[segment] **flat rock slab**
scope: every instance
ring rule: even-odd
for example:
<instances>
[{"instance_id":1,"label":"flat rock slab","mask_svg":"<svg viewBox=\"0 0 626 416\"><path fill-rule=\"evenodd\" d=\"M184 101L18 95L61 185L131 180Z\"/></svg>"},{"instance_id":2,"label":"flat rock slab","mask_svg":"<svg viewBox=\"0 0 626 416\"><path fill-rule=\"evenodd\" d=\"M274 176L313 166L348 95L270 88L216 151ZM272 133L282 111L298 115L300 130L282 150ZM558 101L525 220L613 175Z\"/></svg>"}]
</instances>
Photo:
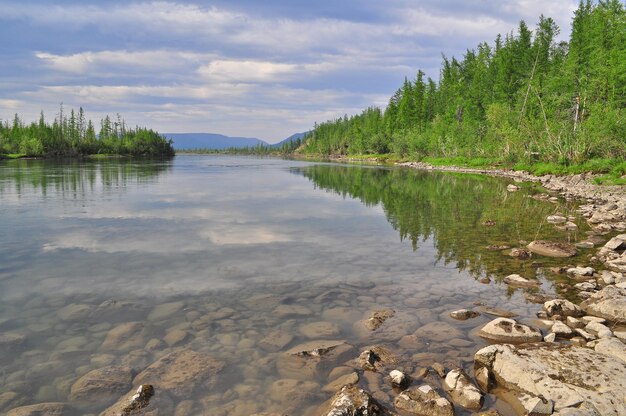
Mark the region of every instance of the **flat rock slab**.
<instances>
[{"instance_id":1,"label":"flat rock slab","mask_svg":"<svg viewBox=\"0 0 626 416\"><path fill-rule=\"evenodd\" d=\"M224 368L224 363L214 358L209 354L197 352L189 349L180 349L162 357L136 376L134 380L134 385L148 384L153 385L157 393L165 391L178 398L187 398L196 387L206 390L214 386L217 381L217 374Z\"/></svg>"},{"instance_id":2,"label":"flat rock slab","mask_svg":"<svg viewBox=\"0 0 626 416\"><path fill-rule=\"evenodd\" d=\"M622 289L614 286L607 286L594 294L582 304L584 310L591 315L598 316L613 322L622 323L626 323L626 289Z\"/></svg>"},{"instance_id":3,"label":"flat rock slab","mask_svg":"<svg viewBox=\"0 0 626 416\"><path fill-rule=\"evenodd\" d=\"M572 257L577 254L577 250L575 246L571 244L560 242L549 241L541 240L537 240L532 242L527 246L530 251L536 254L545 256L550 257Z\"/></svg>"},{"instance_id":4,"label":"flat rock slab","mask_svg":"<svg viewBox=\"0 0 626 416\"><path fill-rule=\"evenodd\" d=\"M555 411L586 404L592 406L600 415L613 416L626 414L626 405L624 401L624 392L626 388L626 363L613 357L585 348L553 343L538 343L518 346L508 345L492 345L479 350L475 356L475 370L480 371L486 367L490 378L498 386L528 400L528 396L540 398L553 402ZM503 397L519 410L524 409L520 400L515 400L508 394Z\"/></svg>"},{"instance_id":5,"label":"flat rock slab","mask_svg":"<svg viewBox=\"0 0 626 416\"><path fill-rule=\"evenodd\" d=\"M526 325L517 323L515 320L507 318L496 318L482 327L478 334L481 337L490 341L497 342L518 343L537 342L543 339L541 332Z\"/></svg>"}]
</instances>

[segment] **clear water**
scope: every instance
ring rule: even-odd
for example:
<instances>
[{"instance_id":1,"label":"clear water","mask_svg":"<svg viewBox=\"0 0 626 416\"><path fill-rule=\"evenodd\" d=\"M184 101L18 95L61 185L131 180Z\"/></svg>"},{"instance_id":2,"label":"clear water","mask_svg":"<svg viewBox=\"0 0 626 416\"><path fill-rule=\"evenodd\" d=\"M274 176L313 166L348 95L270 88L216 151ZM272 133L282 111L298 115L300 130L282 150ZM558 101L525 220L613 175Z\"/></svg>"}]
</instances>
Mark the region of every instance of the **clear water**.
<instances>
[{"instance_id":1,"label":"clear water","mask_svg":"<svg viewBox=\"0 0 626 416\"><path fill-rule=\"evenodd\" d=\"M403 358L399 366L411 374L436 362L472 369L473 353L485 343L473 333L491 318L486 315L465 322L453 321L447 313L458 308L473 308L477 302L519 313L521 321L529 321L540 306L527 301L522 290L512 290L499 281L508 274L517 273L542 280L541 293L554 294L556 277L546 269L557 262L542 258L520 261L485 247L504 244L515 247L539 237L572 242L584 238L585 222L577 218L581 230L570 234L544 222L545 217L556 212L573 215L575 204L539 201L529 196L541 191L526 183L520 192L508 193L507 180L480 176L421 172L405 169L227 156L178 156L172 161L129 161L59 162L28 160L0 162L0 333L23 336L23 343L0 345L0 413L20 405L48 402L67 402L80 414L97 414L109 406L110 400L74 403L69 396L72 384L89 371L109 365L126 365L136 374L168 352L182 348L208 353L226 364L212 387L195 386L189 397L167 396L168 405L182 414L249 415L259 412L298 415L311 414L333 394L323 391L333 367L354 364L344 359L312 374L289 374L277 364L290 347L314 339L341 339L354 346L354 357L368 345L383 344ZM395 394L382 375L359 371L360 384L389 406ZM354 324L379 308L393 308L397 314L378 331L365 334ZM142 328L130 343L105 343L109 331L126 322L141 322ZM453 340L409 336L431 322L455 329ZM278 352L261 348L262 340L277 329L294 338ZM174 329L186 335L171 345L164 341ZM510 413L506 405L488 396L487 405ZM438 378L430 374L424 381L438 387ZM284 378L302 380L285 384Z\"/></svg>"}]
</instances>

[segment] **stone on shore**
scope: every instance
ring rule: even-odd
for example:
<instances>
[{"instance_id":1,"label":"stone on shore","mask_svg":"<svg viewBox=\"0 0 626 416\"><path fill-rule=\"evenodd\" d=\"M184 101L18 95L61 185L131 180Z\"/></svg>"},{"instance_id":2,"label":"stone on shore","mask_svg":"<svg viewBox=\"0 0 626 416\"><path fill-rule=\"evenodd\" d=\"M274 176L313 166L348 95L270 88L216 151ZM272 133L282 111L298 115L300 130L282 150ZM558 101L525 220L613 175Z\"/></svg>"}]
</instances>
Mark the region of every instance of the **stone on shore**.
<instances>
[{"instance_id":1,"label":"stone on shore","mask_svg":"<svg viewBox=\"0 0 626 416\"><path fill-rule=\"evenodd\" d=\"M493 342L519 343L536 342L541 341L543 338L542 334L537 330L526 325L517 323L515 320L506 318L497 318L483 326L478 333L479 336Z\"/></svg>"},{"instance_id":2,"label":"stone on shore","mask_svg":"<svg viewBox=\"0 0 626 416\"><path fill-rule=\"evenodd\" d=\"M488 368L489 378L497 383L495 387L500 387L520 396L524 395L553 402L555 411L576 407L584 403L591 404L603 415L617 415L626 414L626 405L623 399L626 386L626 363L590 349L553 343L541 343L517 346L509 345L492 345L479 350L475 356L475 366L477 370ZM503 398L514 406L523 406L522 399L516 399L510 394L506 394Z\"/></svg>"},{"instance_id":3,"label":"stone on shore","mask_svg":"<svg viewBox=\"0 0 626 416\"><path fill-rule=\"evenodd\" d=\"M571 244L560 242L549 241L541 240L537 240L532 242L527 246L530 251L536 254L545 256L550 257L571 257L577 255L577 250L575 246Z\"/></svg>"},{"instance_id":4,"label":"stone on shore","mask_svg":"<svg viewBox=\"0 0 626 416\"><path fill-rule=\"evenodd\" d=\"M626 289L621 289L614 286L607 286L593 295L581 304L585 311L591 315L602 317L612 322L621 323L626 323Z\"/></svg>"},{"instance_id":5,"label":"stone on shore","mask_svg":"<svg viewBox=\"0 0 626 416\"><path fill-rule=\"evenodd\" d=\"M484 397L478 388L474 386L469 378L462 369L457 368L450 371L446 376L444 382L446 392L448 393L454 402L465 408L477 411L482 407L484 401Z\"/></svg>"},{"instance_id":6,"label":"stone on shore","mask_svg":"<svg viewBox=\"0 0 626 416\"><path fill-rule=\"evenodd\" d=\"M404 391L397 396L394 401L395 407L400 410L406 412L419 416L454 416L454 409L450 401L442 397L429 385L422 385L420 387Z\"/></svg>"},{"instance_id":7,"label":"stone on shore","mask_svg":"<svg viewBox=\"0 0 626 416\"><path fill-rule=\"evenodd\" d=\"M621 341L616 338L608 338L604 339L601 339L595 342L594 350L597 352L614 357L626 363L626 345Z\"/></svg>"},{"instance_id":8,"label":"stone on shore","mask_svg":"<svg viewBox=\"0 0 626 416\"><path fill-rule=\"evenodd\" d=\"M544 303L543 308L549 316L553 316L558 315L562 317L570 316L574 317L582 315L582 311L580 307L567 300L563 299L555 299Z\"/></svg>"}]
</instances>

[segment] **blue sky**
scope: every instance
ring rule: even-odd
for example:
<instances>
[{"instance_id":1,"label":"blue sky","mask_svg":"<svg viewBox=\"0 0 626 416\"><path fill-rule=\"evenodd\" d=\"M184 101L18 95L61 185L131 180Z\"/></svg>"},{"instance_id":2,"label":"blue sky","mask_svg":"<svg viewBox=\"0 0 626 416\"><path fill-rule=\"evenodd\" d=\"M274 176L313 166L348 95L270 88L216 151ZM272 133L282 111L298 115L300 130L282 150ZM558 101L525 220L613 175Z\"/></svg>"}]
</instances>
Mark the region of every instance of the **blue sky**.
<instances>
[{"instance_id":1,"label":"blue sky","mask_svg":"<svg viewBox=\"0 0 626 416\"><path fill-rule=\"evenodd\" d=\"M178 1L0 1L0 118L7 119L17 112L27 120L36 119L41 110L52 119L62 102L67 109L81 106L94 121L106 114L120 113L130 124L148 126L163 132L209 132L261 138L271 142L311 128L313 124L347 114L353 114L370 105L384 105L406 76L413 79L419 68L437 80L441 54L459 56L482 41L493 42L497 34L511 32L523 18L532 29L542 13L555 19L566 39L578 0L484 0L480 1L456 0L352 0Z\"/></svg>"}]
</instances>

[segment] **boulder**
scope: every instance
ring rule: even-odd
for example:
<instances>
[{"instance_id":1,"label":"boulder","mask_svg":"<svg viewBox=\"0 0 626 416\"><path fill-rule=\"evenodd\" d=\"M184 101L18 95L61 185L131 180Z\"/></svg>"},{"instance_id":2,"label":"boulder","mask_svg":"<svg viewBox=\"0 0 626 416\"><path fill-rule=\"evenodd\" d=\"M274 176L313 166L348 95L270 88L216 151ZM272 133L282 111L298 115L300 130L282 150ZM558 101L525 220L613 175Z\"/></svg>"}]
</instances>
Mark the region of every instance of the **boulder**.
<instances>
[{"instance_id":1,"label":"boulder","mask_svg":"<svg viewBox=\"0 0 626 416\"><path fill-rule=\"evenodd\" d=\"M146 384L152 384L157 392L164 391L178 398L187 398L197 388L208 390L217 384L217 374L224 368L224 363L214 358L209 354L197 352L189 349L179 349L162 357L136 376L133 382L135 385Z\"/></svg>"},{"instance_id":2,"label":"boulder","mask_svg":"<svg viewBox=\"0 0 626 416\"><path fill-rule=\"evenodd\" d=\"M612 322L622 323L626 323L626 289L621 289L614 286L608 286L595 293L581 304L586 313L604 318Z\"/></svg>"},{"instance_id":3,"label":"boulder","mask_svg":"<svg viewBox=\"0 0 626 416\"><path fill-rule=\"evenodd\" d=\"M345 386L340 390L316 413L321 416L353 416L357 415L380 416L386 416L390 415L389 411L375 400L368 392L355 386Z\"/></svg>"},{"instance_id":4,"label":"boulder","mask_svg":"<svg viewBox=\"0 0 626 416\"><path fill-rule=\"evenodd\" d=\"M626 345L621 341L616 338L608 338L604 339L601 339L595 342L594 350L597 352L614 357L626 363Z\"/></svg>"},{"instance_id":5,"label":"boulder","mask_svg":"<svg viewBox=\"0 0 626 416\"><path fill-rule=\"evenodd\" d=\"M565 324L559 321L555 321L551 328L551 332L560 337L570 337L574 334L571 328Z\"/></svg>"},{"instance_id":6,"label":"boulder","mask_svg":"<svg viewBox=\"0 0 626 416\"><path fill-rule=\"evenodd\" d=\"M410 384L410 379L406 374L401 371L397 370L392 370L389 374L393 387L404 388Z\"/></svg>"},{"instance_id":7,"label":"boulder","mask_svg":"<svg viewBox=\"0 0 626 416\"><path fill-rule=\"evenodd\" d=\"M559 411L563 409L576 407L585 402L592 405L603 415L617 415L626 414L623 391L626 387L626 363L587 348L551 343L540 343L517 346L509 345L492 345L479 350L475 356L475 366L477 370L488 368L490 379L496 382L495 387L500 387L509 392L502 397L517 409L525 408L523 401L528 402L529 398L520 398L525 395L554 403L554 410Z\"/></svg>"},{"instance_id":8,"label":"boulder","mask_svg":"<svg viewBox=\"0 0 626 416\"><path fill-rule=\"evenodd\" d=\"M444 382L444 386L446 391L450 396L454 402L465 408L477 411L482 407L484 400L483 394L474 386L465 372L461 369L457 368L450 371L446 376Z\"/></svg>"},{"instance_id":9,"label":"boulder","mask_svg":"<svg viewBox=\"0 0 626 416\"><path fill-rule=\"evenodd\" d=\"M286 332L279 330L275 330L259 341L258 345L263 349L270 352L276 352L281 350L293 340L293 336Z\"/></svg>"},{"instance_id":10,"label":"boulder","mask_svg":"<svg viewBox=\"0 0 626 416\"><path fill-rule=\"evenodd\" d=\"M537 330L526 325L517 323L515 320L507 318L497 318L482 327L478 334L481 337L494 342L520 343L535 342L541 341L543 338L542 334Z\"/></svg>"},{"instance_id":11,"label":"boulder","mask_svg":"<svg viewBox=\"0 0 626 416\"><path fill-rule=\"evenodd\" d=\"M527 246L530 251L536 254L545 256L550 257L571 257L577 255L577 250L575 246L571 244L560 242L549 241L541 240L537 240L532 242Z\"/></svg>"},{"instance_id":12,"label":"boulder","mask_svg":"<svg viewBox=\"0 0 626 416\"><path fill-rule=\"evenodd\" d=\"M451 403L446 399L442 397L429 385L422 385L420 387L404 391L395 397L394 404L397 409L418 416L454 416L454 409Z\"/></svg>"},{"instance_id":13,"label":"boulder","mask_svg":"<svg viewBox=\"0 0 626 416\"><path fill-rule=\"evenodd\" d=\"M558 315L563 317L572 316L574 317L582 315L582 311L580 307L567 300L563 299L555 299L544 303L543 308L549 316Z\"/></svg>"},{"instance_id":14,"label":"boulder","mask_svg":"<svg viewBox=\"0 0 626 416\"><path fill-rule=\"evenodd\" d=\"M100 403L107 405L115 401L121 395L128 391L131 386L132 376L130 368L122 366L109 366L90 371L75 382L71 388L69 398L72 402L80 402L89 404Z\"/></svg>"},{"instance_id":15,"label":"boulder","mask_svg":"<svg viewBox=\"0 0 626 416\"><path fill-rule=\"evenodd\" d=\"M606 248L614 251L619 250L626 249L626 234L622 234L612 238L603 246Z\"/></svg>"}]
</instances>

